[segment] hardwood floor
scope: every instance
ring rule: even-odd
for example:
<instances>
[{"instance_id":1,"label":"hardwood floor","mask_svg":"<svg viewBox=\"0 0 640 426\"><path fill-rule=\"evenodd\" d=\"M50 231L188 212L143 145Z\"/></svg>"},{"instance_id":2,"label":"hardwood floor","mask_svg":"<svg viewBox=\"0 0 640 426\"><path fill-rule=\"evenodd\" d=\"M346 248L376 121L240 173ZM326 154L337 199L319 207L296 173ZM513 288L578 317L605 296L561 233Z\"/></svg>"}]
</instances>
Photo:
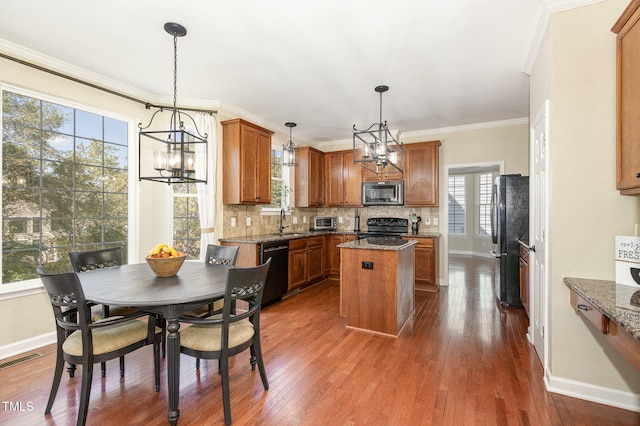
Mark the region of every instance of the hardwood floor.
<instances>
[{"instance_id":1,"label":"hardwood floor","mask_svg":"<svg viewBox=\"0 0 640 426\"><path fill-rule=\"evenodd\" d=\"M450 286L435 293L417 292L415 313L398 339L346 329L339 315L339 283L334 280L325 281L263 311L263 350L270 387L269 391L264 391L257 371L251 372L248 351L235 357L231 364L231 404L234 424L241 425L512 425L640 425L640 414L545 392L541 366L525 335L527 320L522 310L500 308L493 295L493 262L483 259L453 256L450 260ZM153 391L152 350L148 347L126 357L126 377L120 381L117 359L107 363L107 378L94 377L87 424L127 424L164 425L167 421L166 362L162 363L162 389L158 394ZM43 357L0 370L0 425L75 424L82 371L78 371L74 380L64 376L51 416L44 416L55 360L52 346L39 350ZM199 373L195 371L193 358L183 356L181 364L180 425L223 425L220 383L216 362L204 362Z\"/></svg>"}]
</instances>

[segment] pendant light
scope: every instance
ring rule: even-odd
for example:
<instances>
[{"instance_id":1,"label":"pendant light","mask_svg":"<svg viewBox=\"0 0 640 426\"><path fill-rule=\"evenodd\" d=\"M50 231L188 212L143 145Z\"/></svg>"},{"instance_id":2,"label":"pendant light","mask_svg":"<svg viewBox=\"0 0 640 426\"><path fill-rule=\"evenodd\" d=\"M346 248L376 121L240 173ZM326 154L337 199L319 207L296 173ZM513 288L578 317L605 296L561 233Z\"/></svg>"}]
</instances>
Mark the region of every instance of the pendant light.
<instances>
[{"instance_id":1,"label":"pendant light","mask_svg":"<svg viewBox=\"0 0 640 426\"><path fill-rule=\"evenodd\" d=\"M292 137L292 128L297 126L297 124L292 122L286 122L285 126L289 127L290 133L289 141L283 146L283 166L298 166L297 162L297 151L298 149L294 143Z\"/></svg>"},{"instance_id":2,"label":"pendant light","mask_svg":"<svg viewBox=\"0 0 640 426\"><path fill-rule=\"evenodd\" d=\"M139 180L146 180L167 183L207 183L208 165L208 153L207 134L200 133L193 117L177 108L177 38L185 36L187 32L185 27L177 23L169 22L164 25L165 31L173 36L174 65L173 82L173 103L168 130L146 130L151 128L156 115L164 111L165 107L158 107L147 126L139 125ZM185 128L184 119L191 120L187 123L195 130L191 131ZM152 162L144 156L153 153ZM147 104L149 110L153 105Z\"/></svg>"},{"instance_id":3,"label":"pendant light","mask_svg":"<svg viewBox=\"0 0 640 426\"><path fill-rule=\"evenodd\" d=\"M375 173L379 173L383 167L391 166L401 172L403 171L398 164L398 155L403 149L403 145L396 140L388 129L387 122L382 120L382 96L390 87L382 85L375 87L375 91L380 94L380 113L379 122L372 124L367 130L357 130L356 125L353 125L353 140L354 162L365 168Z\"/></svg>"}]
</instances>

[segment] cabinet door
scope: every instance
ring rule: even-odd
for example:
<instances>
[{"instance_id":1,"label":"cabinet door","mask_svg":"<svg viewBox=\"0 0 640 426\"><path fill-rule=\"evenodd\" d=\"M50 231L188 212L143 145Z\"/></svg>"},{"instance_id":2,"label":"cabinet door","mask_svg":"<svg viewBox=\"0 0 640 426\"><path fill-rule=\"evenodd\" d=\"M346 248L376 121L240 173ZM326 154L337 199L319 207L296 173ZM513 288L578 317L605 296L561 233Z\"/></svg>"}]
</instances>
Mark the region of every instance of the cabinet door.
<instances>
[{"instance_id":1,"label":"cabinet door","mask_svg":"<svg viewBox=\"0 0 640 426\"><path fill-rule=\"evenodd\" d=\"M415 249L415 285L416 289L424 289L433 287L436 283L435 272L435 249L418 245Z\"/></svg>"},{"instance_id":2,"label":"cabinet door","mask_svg":"<svg viewBox=\"0 0 640 426\"><path fill-rule=\"evenodd\" d=\"M638 124L640 117L640 83L637 77L640 70L640 10L637 2L631 2L612 30L618 34L617 43L617 179L617 188L624 195L640 194L640 128Z\"/></svg>"},{"instance_id":3,"label":"cabinet door","mask_svg":"<svg viewBox=\"0 0 640 426\"><path fill-rule=\"evenodd\" d=\"M363 181L378 181L399 180L403 179L403 173L399 171L394 167L390 166L385 166L387 167L378 168L378 173L375 173L367 169L363 169ZM398 150L398 158L397 163L400 169L404 170L404 155L402 150Z\"/></svg>"},{"instance_id":4,"label":"cabinet door","mask_svg":"<svg viewBox=\"0 0 640 426\"><path fill-rule=\"evenodd\" d=\"M404 172L405 182L405 205L412 206L438 206L438 151L440 143L439 141L421 143L404 145L405 155L405 168Z\"/></svg>"},{"instance_id":5,"label":"cabinet door","mask_svg":"<svg viewBox=\"0 0 640 426\"><path fill-rule=\"evenodd\" d=\"M323 264L324 256L324 248L322 244L318 245L313 245L308 248L308 281L311 282L318 279L322 278L324 270Z\"/></svg>"},{"instance_id":6,"label":"cabinet door","mask_svg":"<svg viewBox=\"0 0 640 426\"><path fill-rule=\"evenodd\" d=\"M271 203L271 136L263 132L258 132L257 139L257 149L253 155L257 156L255 172L256 173L255 192L255 203L267 204Z\"/></svg>"},{"instance_id":7,"label":"cabinet door","mask_svg":"<svg viewBox=\"0 0 640 426\"><path fill-rule=\"evenodd\" d=\"M313 150L310 152L309 165L309 191L308 198L309 206L313 206L318 207L323 205L323 187L324 183L323 178L323 153Z\"/></svg>"},{"instance_id":8,"label":"cabinet door","mask_svg":"<svg viewBox=\"0 0 640 426\"><path fill-rule=\"evenodd\" d=\"M325 153L325 177L326 181L325 190L325 204L328 206L342 206L344 202L344 194L343 190L344 186L343 169L344 157L341 152Z\"/></svg>"},{"instance_id":9,"label":"cabinet door","mask_svg":"<svg viewBox=\"0 0 640 426\"><path fill-rule=\"evenodd\" d=\"M241 203L252 203L256 201L256 193L258 174L257 154L259 153L258 130L249 126L242 124L240 131L240 170L241 176L240 199Z\"/></svg>"},{"instance_id":10,"label":"cabinet door","mask_svg":"<svg viewBox=\"0 0 640 426\"><path fill-rule=\"evenodd\" d=\"M302 286L307 283L307 249L306 248L289 251L288 262L289 260L288 281L288 286L289 290Z\"/></svg>"},{"instance_id":11,"label":"cabinet door","mask_svg":"<svg viewBox=\"0 0 640 426\"><path fill-rule=\"evenodd\" d=\"M332 275L340 275L340 250L336 245L343 243L344 239L343 235L336 234L328 236L328 251L329 274Z\"/></svg>"},{"instance_id":12,"label":"cabinet door","mask_svg":"<svg viewBox=\"0 0 640 426\"><path fill-rule=\"evenodd\" d=\"M353 151L347 151L343 153L343 158L344 194L344 206L348 206L353 207L362 205L361 186L362 188L362 173L364 169L359 165L354 162Z\"/></svg>"},{"instance_id":13,"label":"cabinet door","mask_svg":"<svg viewBox=\"0 0 640 426\"><path fill-rule=\"evenodd\" d=\"M322 177L324 175L323 164L323 153L311 147L300 147L298 150L298 165L295 169L295 207L318 207L323 205L323 187L324 183Z\"/></svg>"}]
</instances>

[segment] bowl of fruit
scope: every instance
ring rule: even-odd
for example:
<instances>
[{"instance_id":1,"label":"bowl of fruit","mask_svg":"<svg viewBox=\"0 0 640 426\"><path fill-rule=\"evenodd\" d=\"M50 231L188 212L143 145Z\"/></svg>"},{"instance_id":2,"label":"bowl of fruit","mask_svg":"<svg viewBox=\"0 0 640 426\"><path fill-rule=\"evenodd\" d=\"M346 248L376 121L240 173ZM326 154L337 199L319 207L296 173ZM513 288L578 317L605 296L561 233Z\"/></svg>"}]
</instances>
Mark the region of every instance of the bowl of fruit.
<instances>
[{"instance_id":1,"label":"bowl of fruit","mask_svg":"<svg viewBox=\"0 0 640 426\"><path fill-rule=\"evenodd\" d=\"M172 247L165 244L159 244L153 248L145 258L147 263L157 277L171 277L176 275L186 258L186 254L176 250Z\"/></svg>"}]
</instances>

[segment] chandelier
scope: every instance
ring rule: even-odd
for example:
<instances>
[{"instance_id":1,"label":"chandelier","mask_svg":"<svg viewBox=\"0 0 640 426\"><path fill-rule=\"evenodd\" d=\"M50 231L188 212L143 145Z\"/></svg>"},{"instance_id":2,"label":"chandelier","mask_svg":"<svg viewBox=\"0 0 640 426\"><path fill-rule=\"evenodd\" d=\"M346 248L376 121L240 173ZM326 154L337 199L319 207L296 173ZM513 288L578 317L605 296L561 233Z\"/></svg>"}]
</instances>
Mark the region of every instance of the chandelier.
<instances>
[{"instance_id":1,"label":"chandelier","mask_svg":"<svg viewBox=\"0 0 640 426\"><path fill-rule=\"evenodd\" d=\"M297 148L293 141L292 136L292 128L298 124L291 122L286 122L285 126L289 127L290 133L289 141L283 146L283 166L299 166L296 162L296 158Z\"/></svg>"},{"instance_id":2,"label":"chandelier","mask_svg":"<svg viewBox=\"0 0 640 426\"><path fill-rule=\"evenodd\" d=\"M380 94L380 115L379 122L372 124L367 130L357 130L356 125L353 125L353 140L354 162L367 169L377 174L385 167L391 166L401 172L402 170L398 164L398 153L403 150L403 145L396 140L388 129L387 122L382 120L382 94L389 90L388 86L381 85L376 87L374 90Z\"/></svg>"},{"instance_id":3,"label":"chandelier","mask_svg":"<svg viewBox=\"0 0 640 426\"><path fill-rule=\"evenodd\" d=\"M146 109L157 108L146 127L139 123L139 180L146 180L167 183L207 183L208 165L208 159L207 134L200 133L193 117L176 107L177 95L177 38L185 36L187 32L185 27L176 23L169 22L164 25L165 31L173 36L174 65L173 84L173 103L168 130L146 130L152 127L155 116L164 111L165 107L156 106L146 103ZM143 153L153 153L152 161L142 161ZM187 130L184 123L185 118L189 120L188 124L193 130Z\"/></svg>"}]
</instances>

